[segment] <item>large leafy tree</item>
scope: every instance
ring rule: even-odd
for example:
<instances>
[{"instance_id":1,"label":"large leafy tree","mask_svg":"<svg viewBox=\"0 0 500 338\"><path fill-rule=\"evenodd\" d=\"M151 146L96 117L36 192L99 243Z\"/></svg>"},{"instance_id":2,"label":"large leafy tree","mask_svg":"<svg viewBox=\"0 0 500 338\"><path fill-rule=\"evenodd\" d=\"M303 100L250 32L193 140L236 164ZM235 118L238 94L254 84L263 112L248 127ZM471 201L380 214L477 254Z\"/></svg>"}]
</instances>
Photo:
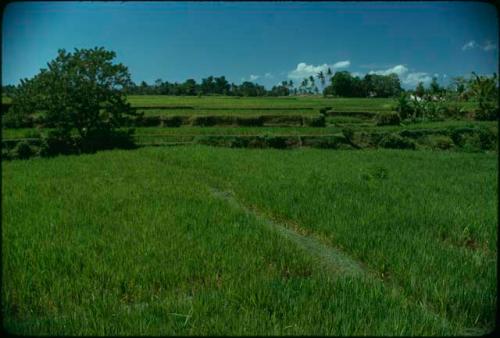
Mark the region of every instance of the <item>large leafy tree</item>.
<instances>
[{"instance_id":1,"label":"large leafy tree","mask_svg":"<svg viewBox=\"0 0 500 338\"><path fill-rule=\"evenodd\" d=\"M393 73L388 75L368 74L364 76L363 83L363 90L365 95L379 97L389 97L398 96L402 90L399 78L396 74Z\"/></svg>"},{"instance_id":2,"label":"large leafy tree","mask_svg":"<svg viewBox=\"0 0 500 338\"><path fill-rule=\"evenodd\" d=\"M360 80L358 76L354 77L347 71L343 71L339 72L336 72L334 76L331 79L330 91L334 95L345 97L359 97L363 96L363 91L361 79Z\"/></svg>"},{"instance_id":3,"label":"large leafy tree","mask_svg":"<svg viewBox=\"0 0 500 338\"><path fill-rule=\"evenodd\" d=\"M45 120L52 122L64 135L70 135L72 130L76 130L83 139L98 131L109 131L121 124L127 115L134 115L134 111L126 100L123 90L131 84L130 75L127 68L122 63L114 64L113 60L116 55L113 51L107 51L103 47L91 49L75 49L74 53L69 53L62 49L58 51L58 56L47 64L48 67L32 78L22 80L20 85L13 98L13 110L18 113L27 115L37 112L43 112Z\"/></svg>"}]
</instances>

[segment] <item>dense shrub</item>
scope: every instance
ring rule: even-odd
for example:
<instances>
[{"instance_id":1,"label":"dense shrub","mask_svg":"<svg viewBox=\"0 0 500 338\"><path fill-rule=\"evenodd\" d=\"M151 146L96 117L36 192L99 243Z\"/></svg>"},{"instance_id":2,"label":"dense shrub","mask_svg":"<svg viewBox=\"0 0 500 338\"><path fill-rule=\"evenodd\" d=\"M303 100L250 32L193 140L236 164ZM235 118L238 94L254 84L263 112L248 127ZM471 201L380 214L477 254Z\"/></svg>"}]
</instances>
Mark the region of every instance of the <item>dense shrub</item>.
<instances>
[{"instance_id":1,"label":"dense shrub","mask_svg":"<svg viewBox=\"0 0 500 338\"><path fill-rule=\"evenodd\" d=\"M303 125L313 127L324 127L326 124L326 120L324 115L320 115L318 116L304 116L303 119Z\"/></svg>"},{"instance_id":2,"label":"dense shrub","mask_svg":"<svg viewBox=\"0 0 500 338\"><path fill-rule=\"evenodd\" d=\"M231 147L233 143L233 138L235 137L229 136L198 136L194 138L194 142L196 143L213 146L216 146Z\"/></svg>"},{"instance_id":3,"label":"dense shrub","mask_svg":"<svg viewBox=\"0 0 500 338\"><path fill-rule=\"evenodd\" d=\"M138 116L134 121L135 126L148 127L150 127L161 126L162 121L161 116Z\"/></svg>"},{"instance_id":4,"label":"dense shrub","mask_svg":"<svg viewBox=\"0 0 500 338\"><path fill-rule=\"evenodd\" d=\"M247 137L231 137L231 147L234 148L243 148L247 147L249 140L249 138Z\"/></svg>"},{"instance_id":5,"label":"dense shrub","mask_svg":"<svg viewBox=\"0 0 500 338\"><path fill-rule=\"evenodd\" d=\"M265 120L261 117L263 116L255 116L245 117L237 116L235 119L236 124L240 126L262 126L264 121Z\"/></svg>"},{"instance_id":6,"label":"dense shrub","mask_svg":"<svg viewBox=\"0 0 500 338\"><path fill-rule=\"evenodd\" d=\"M40 149L39 154L42 156L52 156L62 154L71 154L78 153L78 148L77 143L74 138L70 135L59 130L53 130L42 135Z\"/></svg>"},{"instance_id":7,"label":"dense shrub","mask_svg":"<svg viewBox=\"0 0 500 338\"><path fill-rule=\"evenodd\" d=\"M399 113L391 112L381 112L376 115L376 123L378 126L387 125L400 125L401 120L399 115L397 114Z\"/></svg>"},{"instance_id":8,"label":"dense shrub","mask_svg":"<svg viewBox=\"0 0 500 338\"><path fill-rule=\"evenodd\" d=\"M458 128L454 129L451 133L451 137L457 146L461 147L463 150L473 152L492 150L498 149L498 130L494 128L490 129L481 127L479 128Z\"/></svg>"},{"instance_id":9,"label":"dense shrub","mask_svg":"<svg viewBox=\"0 0 500 338\"><path fill-rule=\"evenodd\" d=\"M264 137L258 136L250 139L247 145L250 148L267 148L268 146L268 145Z\"/></svg>"},{"instance_id":10,"label":"dense shrub","mask_svg":"<svg viewBox=\"0 0 500 338\"><path fill-rule=\"evenodd\" d=\"M496 149L498 140L498 135L497 133L493 133L492 131L485 128L480 128L478 129L478 133L480 148L483 150L491 150Z\"/></svg>"},{"instance_id":11,"label":"dense shrub","mask_svg":"<svg viewBox=\"0 0 500 338\"><path fill-rule=\"evenodd\" d=\"M163 118L163 126L168 127L179 127L182 125L187 123L188 117L184 116L169 116Z\"/></svg>"},{"instance_id":12,"label":"dense shrub","mask_svg":"<svg viewBox=\"0 0 500 338\"><path fill-rule=\"evenodd\" d=\"M354 135L355 131L351 128L346 127L342 129L342 133L346 139L350 142L352 142Z\"/></svg>"},{"instance_id":13,"label":"dense shrub","mask_svg":"<svg viewBox=\"0 0 500 338\"><path fill-rule=\"evenodd\" d=\"M324 107L319 109L319 113L323 115L326 115L328 111L329 111L333 108L331 107Z\"/></svg>"},{"instance_id":14,"label":"dense shrub","mask_svg":"<svg viewBox=\"0 0 500 338\"><path fill-rule=\"evenodd\" d=\"M302 145L305 146L317 148L324 148L333 149L344 148L349 146L348 142L345 137L341 136L303 136L302 139Z\"/></svg>"},{"instance_id":15,"label":"dense shrub","mask_svg":"<svg viewBox=\"0 0 500 338\"><path fill-rule=\"evenodd\" d=\"M95 130L85 138L76 140L77 146L80 152L86 153L91 152L95 152L99 150L116 149L114 148L125 149L131 149L135 148L134 138L133 140L134 129L129 129L125 130Z\"/></svg>"},{"instance_id":16,"label":"dense shrub","mask_svg":"<svg viewBox=\"0 0 500 338\"><path fill-rule=\"evenodd\" d=\"M464 134L462 138L462 150L466 151L467 152L480 152L483 150L481 145L481 141L479 135L477 134Z\"/></svg>"},{"instance_id":17,"label":"dense shrub","mask_svg":"<svg viewBox=\"0 0 500 338\"><path fill-rule=\"evenodd\" d=\"M13 157L21 159L26 159L35 155L36 155L37 151L34 147L32 147L28 141L20 141L12 151Z\"/></svg>"},{"instance_id":18,"label":"dense shrub","mask_svg":"<svg viewBox=\"0 0 500 338\"><path fill-rule=\"evenodd\" d=\"M301 126L303 121L302 120L302 116L298 115L266 115L262 116L263 120L263 124L271 126L276 125L298 126Z\"/></svg>"},{"instance_id":19,"label":"dense shrub","mask_svg":"<svg viewBox=\"0 0 500 338\"><path fill-rule=\"evenodd\" d=\"M425 139L425 141L426 145L434 149L438 149L447 150L452 148L455 146L453 141L449 136L443 135L427 135Z\"/></svg>"},{"instance_id":20,"label":"dense shrub","mask_svg":"<svg viewBox=\"0 0 500 338\"><path fill-rule=\"evenodd\" d=\"M450 128L449 134L451 138L456 145L460 147L463 147L466 135L471 135L475 133L476 129L472 127L463 127L459 128Z\"/></svg>"},{"instance_id":21,"label":"dense shrub","mask_svg":"<svg viewBox=\"0 0 500 338\"><path fill-rule=\"evenodd\" d=\"M450 101L447 106L443 108L442 113L443 111L443 116L446 118L463 119L467 114L468 113L466 109L455 101Z\"/></svg>"},{"instance_id":22,"label":"dense shrub","mask_svg":"<svg viewBox=\"0 0 500 338\"><path fill-rule=\"evenodd\" d=\"M11 157L11 152L9 150L2 147L1 155L1 159L4 160L9 160L13 157Z\"/></svg>"},{"instance_id":23,"label":"dense shrub","mask_svg":"<svg viewBox=\"0 0 500 338\"><path fill-rule=\"evenodd\" d=\"M378 144L381 147L385 148L404 149L416 149L416 145L415 142L410 139L401 136L397 134L387 134L382 138Z\"/></svg>"},{"instance_id":24,"label":"dense shrub","mask_svg":"<svg viewBox=\"0 0 500 338\"><path fill-rule=\"evenodd\" d=\"M480 108L476 110L475 109L474 115L476 120L485 121L489 121L498 119L498 109L495 102L484 102Z\"/></svg>"},{"instance_id":25,"label":"dense shrub","mask_svg":"<svg viewBox=\"0 0 500 338\"><path fill-rule=\"evenodd\" d=\"M376 117L377 113L376 112L364 111L331 111L327 113L328 116L335 117L343 117L354 118L363 119L367 120Z\"/></svg>"},{"instance_id":26,"label":"dense shrub","mask_svg":"<svg viewBox=\"0 0 500 338\"><path fill-rule=\"evenodd\" d=\"M427 135L430 135L438 133L447 133L447 131L445 130L424 129L415 129L413 130L404 130L399 133L400 136L404 137L408 137L414 139L420 138Z\"/></svg>"},{"instance_id":27,"label":"dense shrub","mask_svg":"<svg viewBox=\"0 0 500 338\"><path fill-rule=\"evenodd\" d=\"M63 154L92 153L99 150L116 149L132 149L136 147L133 135L135 130L130 128L123 130L94 130L84 138L64 133L58 130L54 130L42 135L39 150L39 156L51 156Z\"/></svg>"},{"instance_id":28,"label":"dense shrub","mask_svg":"<svg viewBox=\"0 0 500 338\"><path fill-rule=\"evenodd\" d=\"M268 146L274 148L283 149L287 148L287 139L286 137L278 136L265 136L265 141Z\"/></svg>"},{"instance_id":29,"label":"dense shrub","mask_svg":"<svg viewBox=\"0 0 500 338\"><path fill-rule=\"evenodd\" d=\"M216 125L217 120L215 116L191 116L190 120L190 124L194 126L212 126Z\"/></svg>"}]
</instances>

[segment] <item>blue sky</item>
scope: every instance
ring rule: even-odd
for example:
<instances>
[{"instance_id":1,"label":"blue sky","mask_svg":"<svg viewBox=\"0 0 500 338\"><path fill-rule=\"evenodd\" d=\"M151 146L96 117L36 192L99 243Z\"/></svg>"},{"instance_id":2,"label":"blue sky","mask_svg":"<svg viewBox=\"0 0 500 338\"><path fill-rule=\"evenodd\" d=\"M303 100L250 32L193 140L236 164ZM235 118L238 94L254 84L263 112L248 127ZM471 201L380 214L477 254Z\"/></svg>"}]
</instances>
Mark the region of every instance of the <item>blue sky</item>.
<instances>
[{"instance_id":1,"label":"blue sky","mask_svg":"<svg viewBox=\"0 0 500 338\"><path fill-rule=\"evenodd\" d=\"M199 81L202 77L225 75L228 80L235 83L250 80L269 87L289 78L296 82L329 66L334 70L347 70L358 75L395 72L400 76L404 87L413 88L418 81L428 82L435 75L443 85L453 76L465 75L473 71L483 74L498 72L498 22L495 8L488 3L472 2L379 2L375 3L359 2L272 2L266 3L246 2L120 2L15 2L7 5L3 14L2 41L2 84L17 84L21 78L32 77L52 59L56 57L58 49L91 48L100 45L117 53L117 61L128 66L133 80L138 83L143 80L151 83L159 78L173 82L193 78Z\"/></svg>"}]
</instances>

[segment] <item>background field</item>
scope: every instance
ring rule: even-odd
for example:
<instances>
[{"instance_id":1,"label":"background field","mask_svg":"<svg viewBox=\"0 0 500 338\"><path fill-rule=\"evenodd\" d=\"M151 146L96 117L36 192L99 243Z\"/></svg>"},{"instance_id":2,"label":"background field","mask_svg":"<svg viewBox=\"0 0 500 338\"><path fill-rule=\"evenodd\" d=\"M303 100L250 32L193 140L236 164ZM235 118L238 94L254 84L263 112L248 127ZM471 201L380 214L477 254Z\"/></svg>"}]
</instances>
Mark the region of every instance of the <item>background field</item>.
<instances>
[{"instance_id":1,"label":"background field","mask_svg":"<svg viewBox=\"0 0 500 338\"><path fill-rule=\"evenodd\" d=\"M147 115L248 115L283 114L289 115L304 114L317 114L320 108L330 107L334 110L349 112L378 112L394 110L397 103L395 99L387 98L324 98L320 96L286 97L254 97L206 96L177 96L155 95L132 95L127 97L131 105ZM472 110L477 106L475 102L470 101L460 103L466 110ZM2 97L2 103L10 103L11 99L7 97Z\"/></svg>"},{"instance_id":2,"label":"background field","mask_svg":"<svg viewBox=\"0 0 500 338\"><path fill-rule=\"evenodd\" d=\"M191 107L197 109L214 109L218 108L231 109L291 109L318 109L324 106L330 106L334 108L340 109L344 108L354 110L365 110L369 109L374 110L387 110L395 101L392 99L368 98L324 98L320 96L316 97L258 97L254 98L248 97L243 98L224 96L166 96L138 95L128 97L129 102L134 106L154 107L157 106L182 107Z\"/></svg>"},{"instance_id":3,"label":"background field","mask_svg":"<svg viewBox=\"0 0 500 338\"><path fill-rule=\"evenodd\" d=\"M3 163L3 280L2 291L4 324L10 332L25 334L99 335L104 334L241 334L420 335L477 334L493 328L496 293L496 154L479 154L396 151L260 150L195 147L148 148L132 151L106 151L93 155L71 156ZM236 200L264 218L274 220L300 234L341 251L364 267L366 274L352 275L342 273L342 268L325 267L316 256L264 225L260 218L245 213L211 193L213 188L234 194Z\"/></svg>"}]
</instances>

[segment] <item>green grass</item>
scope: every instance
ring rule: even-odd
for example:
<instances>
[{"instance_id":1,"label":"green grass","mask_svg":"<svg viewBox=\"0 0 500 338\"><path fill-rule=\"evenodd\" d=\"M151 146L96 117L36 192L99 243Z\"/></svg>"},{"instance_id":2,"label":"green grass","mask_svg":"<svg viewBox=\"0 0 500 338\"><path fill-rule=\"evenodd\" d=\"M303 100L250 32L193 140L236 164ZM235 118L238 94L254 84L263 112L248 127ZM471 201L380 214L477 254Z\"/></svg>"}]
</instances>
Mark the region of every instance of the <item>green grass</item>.
<instances>
[{"instance_id":1,"label":"green grass","mask_svg":"<svg viewBox=\"0 0 500 338\"><path fill-rule=\"evenodd\" d=\"M146 116L250 116L273 115L318 115L318 109L268 109L264 108L252 109L237 108L219 109L211 109L201 108L199 109L138 109L137 111L144 114Z\"/></svg>"},{"instance_id":2,"label":"green grass","mask_svg":"<svg viewBox=\"0 0 500 338\"><path fill-rule=\"evenodd\" d=\"M2 95L1 100L2 98L2 103L11 103L12 101L12 99L10 97Z\"/></svg>"},{"instance_id":3,"label":"green grass","mask_svg":"<svg viewBox=\"0 0 500 338\"><path fill-rule=\"evenodd\" d=\"M3 162L2 264L2 306L4 325L9 332L20 334L79 335L434 335L479 334L493 329L496 294L496 249L497 155L415 151L336 151L303 149L286 151L212 148L200 146L168 148L145 148L133 151L108 151L95 154ZM340 251L370 272L356 276L342 273L342 267L330 269L319 263L314 251L304 248L264 223L271 220L299 235ZM213 189L231 194L248 212L212 194Z\"/></svg>"},{"instance_id":4,"label":"green grass","mask_svg":"<svg viewBox=\"0 0 500 338\"><path fill-rule=\"evenodd\" d=\"M241 109L264 109L268 108L279 109L285 109L290 108L299 109L303 108L310 109L310 108L317 109L324 107L331 107L337 110L354 111L384 111L391 110L396 103L396 99L384 98L324 98L320 96L290 97L244 97L240 98L225 96L175 96L153 95L132 95L127 98L133 106L138 106L153 107L158 106L181 107L192 107L196 109L215 109L219 108L226 109L232 108ZM473 102L464 102L460 104L469 109L473 108L477 105ZM2 96L2 103L11 103L11 98Z\"/></svg>"},{"instance_id":5,"label":"green grass","mask_svg":"<svg viewBox=\"0 0 500 338\"><path fill-rule=\"evenodd\" d=\"M361 110L378 111L391 109L391 105L396 101L392 99L368 98L334 98L312 97L250 97L242 98L223 96L204 96L200 97L192 96L154 96L146 95L144 96L129 96L128 101L134 106L146 106L153 107L158 106L181 107L192 107L196 110L211 109L270 109L281 109L286 110L292 108L296 110L305 109L317 109L330 106L338 110L348 108L353 111L360 109ZM184 111L188 109L180 109Z\"/></svg>"}]
</instances>

